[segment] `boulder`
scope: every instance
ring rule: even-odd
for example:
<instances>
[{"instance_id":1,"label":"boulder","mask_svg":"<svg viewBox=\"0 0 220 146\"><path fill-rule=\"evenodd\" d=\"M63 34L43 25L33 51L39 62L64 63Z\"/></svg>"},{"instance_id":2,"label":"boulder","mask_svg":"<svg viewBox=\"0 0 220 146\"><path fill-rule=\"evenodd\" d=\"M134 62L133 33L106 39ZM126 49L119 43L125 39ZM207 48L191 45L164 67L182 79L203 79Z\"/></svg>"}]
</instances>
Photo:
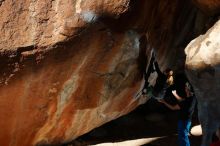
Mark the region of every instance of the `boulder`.
<instances>
[{"instance_id":1,"label":"boulder","mask_svg":"<svg viewBox=\"0 0 220 146\"><path fill-rule=\"evenodd\" d=\"M146 45L140 45L140 34L133 30L127 30L123 32L117 32L112 30L103 23L97 20L104 15L115 19L124 13L128 10L129 0L119 0L115 1L109 0L102 1L90 0L84 1L80 0L74 1L71 0L59 1L48 0L44 1L27 1L25 0L19 1L6 0L1 2L0 11L0 31L1 35L0 40L0 65L1 69L0 74L0 127L2 128L0 132L0 145L23 146L53 144L59 144L67 142L105 123L129 112L139 105L139 98L136 98L136 94L143 84L142 73L144 66L140 65L140 58L146 60L144 53L146 49Z\"/></svg>"},{"instance_id":2,"label":"boulder","mask_svg":"<svg viewBox=\"0 0 220 146\"><path fill-rule=\"evenodd\" d=\"M219 106L220 100L220 60L220 21L219 21L203 35L200 36L195 39L187 46L185 50L186 55L186 71L189 78L195 90L195 93L198 100L198 104L199 118L202 126L203 134L203 142L202 146L210 145L212 135L220 126L220 110Z\"/></svg>"}]
</instances>

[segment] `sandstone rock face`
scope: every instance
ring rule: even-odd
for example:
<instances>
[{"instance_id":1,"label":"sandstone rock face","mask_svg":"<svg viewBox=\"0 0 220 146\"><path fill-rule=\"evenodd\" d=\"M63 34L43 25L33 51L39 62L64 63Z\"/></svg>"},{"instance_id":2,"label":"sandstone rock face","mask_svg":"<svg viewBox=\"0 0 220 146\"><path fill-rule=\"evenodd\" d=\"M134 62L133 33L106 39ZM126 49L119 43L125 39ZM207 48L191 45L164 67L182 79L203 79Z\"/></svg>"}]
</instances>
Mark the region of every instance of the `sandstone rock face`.
<instances>
[{"instance_id":1,"label":"sandstone rock face","mask_svg":"<svg viewBox=\"0 0 220 146\"><path fill-rule=\"evenodd\" d=\"M36 46L45 46L53 44L68 39L68 37L76 35L84 28L89 24L94 21L99 17L103 15L108 15L113 17L117 17L128 9L129 0L122 0L114 1L106 0L102 1L92 0L68 0L62 1L58 0L34 1L23 0L21 1L5 0L1 2L0 16L3 20L0 22L1 30L0 28L1 37L1 41L0 48L9 48L11 49L19 47ZM5 30L9 29L9 31Z\"/></svg>"},{"instance_id":2,"label":"sandstone rock face","mask_svg":"<svg viewBox=\"0 0 220 146\"><path fill-rule=\"evenodd\" d=\"M218 0L193 0L193 2L195 2L198 7L204 11L202 12L206 12L205 13L213 15L220 12L220 1Z\"/></svg>"},{"instance_id":3,"label":"sandstone rock face","mask_svg":"<svg viewBox=\"0 0 220 146\"><path fill-rule=\"evenodd\" d=\"M194 40L189 44L185 50L187 56L186 60L187 72L189 78L195 89L196 96L198 100L199 117L202 125L203 133L203 146L210 145L212 135L220 126L220 110L219 106L220 100L220 42L220 21L218 21L212 28L208 30L206 34L200 36Z\"/></svg>"},{"instance_id":4,"label":"sandstone rock face","mask_svg":"<svg viewBox=\"0 0 220 146\"><path fill-rule=\"evenodd\" d=\"M23 146L51 144L58 144L67 142L109 121L125 114L137 107L140 99L135 97L137 92L141 87L142 81L142 71L145 67L140 65L140 58L146 60L145 55L146 44L143 46L140 41L140 36L135 30L128 30L121 32L113 31L97 19L104 16L115 19L128 10L129 0L119 0L115 1L109 0L100 1L94 0L66 0L62 1L58 0L22 1L5 0L1 2L0 13L1 22L0 23L0 58L1 62L0 81L0 145L5 146Z\"/></svg>"},{"instance_id":5,"label":"sandstone rock face","mask_svg":"<svg viewBox=\"0 0 220 146\"><path fill-rule=\"evenodd\" d=\"M176 0L171 1L167 0L139 0L137 1L131 0L39 0L0 0L0 69L0 127L2 128L0 132L0 145L22 146L52 144L58 144L68 142L92 129L131 111L145 100L136 97L137 92L143 87L143 72L149 59L151 50L154 49L157 54L158 61L162 70L166 67L175 65L179 58L183 58L184 54L183 49L194 35L194 27L199 32L204 29L205 23L203 17L200 17L196 8L189 0L184 1Z\"/></svg>"},{"instance_id":6,"label":"sandstone rock face","mask_svg":"<svg viewBox=\"0 0 220 146\"><path fill-rule=\"evenodd\" d=\"M0 127L2 127L0 134L0 145L9 146L23 146L53 144L60 144L71 140L109 121L127 113L139 105L139 99L135 98L137 92L141 87L143 81L140 63L140 58L146 60L145 55L145 49L140 47L140 35L135 31L129 29L123 32L119 32L113 31L100 21L96 20L105 15L113 19L117 18L128 10L129 0L119 0L115 1L107 0L103 1L89 0L85 1L79 0L75 1L69 0L62 1L58 0L36 1L18 1L6 0L1 2L0 13L0 31L1 35L0 40L1 63L0 80Z\"/></svg>"}]
</instances>

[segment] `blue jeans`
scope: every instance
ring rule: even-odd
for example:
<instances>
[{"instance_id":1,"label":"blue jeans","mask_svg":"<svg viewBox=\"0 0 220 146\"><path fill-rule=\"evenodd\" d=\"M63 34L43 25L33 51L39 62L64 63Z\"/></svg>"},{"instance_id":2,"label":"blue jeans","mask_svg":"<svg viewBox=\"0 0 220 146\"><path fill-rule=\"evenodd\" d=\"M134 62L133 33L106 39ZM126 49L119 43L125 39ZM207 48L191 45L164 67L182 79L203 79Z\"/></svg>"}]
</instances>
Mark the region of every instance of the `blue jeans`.
<instances>
[{"instance_id":1,"label":"blue jeans","mask_svg":"<svg viewBox=\"0 0 220 146\"><path fill-rule=\"evenodd\" d=\"M179 146L190 146L189 136L188 138L188 136L191 124L191 120L189 119L187 120L179 120L178 123L178 138Z\"/></svg>"}]
</instances>

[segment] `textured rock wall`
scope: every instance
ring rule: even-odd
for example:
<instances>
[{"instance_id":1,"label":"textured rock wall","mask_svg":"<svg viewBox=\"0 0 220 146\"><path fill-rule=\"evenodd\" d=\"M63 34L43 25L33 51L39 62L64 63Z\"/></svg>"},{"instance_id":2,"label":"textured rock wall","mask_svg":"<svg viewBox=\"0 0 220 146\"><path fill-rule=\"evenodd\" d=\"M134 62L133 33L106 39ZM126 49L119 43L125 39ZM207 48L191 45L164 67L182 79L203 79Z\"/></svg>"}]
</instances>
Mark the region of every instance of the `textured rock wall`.
<instances>
[{"instance_id":1,"label":"textured rock wall","mask_svg":"<svg viewBox=\"0 0 220 146\"><path fill-rule=\"evenodd\" d=\"M220 21L218 21L213 27L206 32L206 34L200 36L191 42L187 47L185 51L187 55L186 61L187 71L190 80L194 87L196 95L198 102L199 118L202 125L203 135L203 146L210 145L212 139L212 135L220 126L220 110L219 106L220 100L220 43L219 45L220 39Z\"/></svg>"},{"instance_id":2,"label":"textured rock wall","mask_svg":"<svg viewBox=\"0 0 220 146\"><path fill-rule=\"evenodd\" d=\"M0 119L5 119L0 121L0 145L29 145L58 144L67 142L105 123L129 112L139 105L142 100L135 98L143 83L142 74L150 57L149 53L153 48L157 54L157 58L162 69L169 65L174 67L184 60L184 48L195 35L205 31L212 22L208 16L204 15L194 6L190 0L183 1L175 0L141 0L137 1L133 0L61 0L22 0L18 1L10 0L2 0L0 4L0 69Z\"/></svg>"},{"instance_id":3,"label":"textured rock wall","mask_svg":"<svg viewBox=\"0 0 220 146\"><path fill-rule=\"evenodd\" d=\"M205 13L209 15L215 15L220 13L220 1L218 0L192 0L196 5L198 8L199 8Z\"/></svg>"},{"instance_id":4,"label":"textured rock wall","mask_svg":"<svg viewBox=\"0 0 220 146\"><path fill-rule=\"evenodd\" d=\"M200 13L190 0L182 1L175 0L173 1L167 0L160 0L156 1L150 0L141 0L139 1L131 1L131 7L133 10L126 13L115 22L108 19L103 22L107 22L110 27L122 30L127 29L133 28L137 31L141 33L145 33L148 44L149 47L154 49L157 54L159 63L163 70L167 66L175 66L184 60L184 48L190 41L194 36L194 28L194 24L199 24L199 29L203 29L204 22L199 22L200 20L196 20L194 19L200 16L202 20L207 18ZM199 30L195 32L199 32L202 30Z\"/></svg>"},{"instance_id":5,"label":"textured rock wall","mask_svg":"<svg viewBox=\"0 0 220 146\"><path fill-rule=\"evenodd\" d=\"M100 125L127 113L136 107L139 101L134 98L141 84L142 78L140 58L144 59L145 45L140 45L140 35L136 32L131 30L127 30L123 32L117 32L113 31L97 19L102 16L110 17L115 19L128 10L129 1L124 0L116 1L84 1L80 0L76 1L69 0L63 1L53 1L49 0L45 1L18 1L6 0L1 3L0 12L0 16L1 20L0 25L1 38L0 39L1 62L0 81L1 81L0 90L0 127L2 127L0 134L0 145L15 145L20 146L42 144L57 144L69 141L83 134Z\"/></svg>"},{"instance_id":6,"label":"textured rock wall","mask_svg":"<svg viewBox=\"0 0 220 146\"><path fill-rule=\"evenodd\" d=\"M5 48L15 49L19 47L36 46L46 46L69 39L72 36L77 35L89 24L94 21L99 17L103 15L107 15L113 17L117 17L128 10L129 0L122 0L114 1L106 0L102 1L92 0L63 0L65 1L55 0L38 1L30 0L15 1L11 0L5 0L1 2L0 16L2 20L0 23L1 29L1 44L0 48Z\"/></svg>"}]
</instances>

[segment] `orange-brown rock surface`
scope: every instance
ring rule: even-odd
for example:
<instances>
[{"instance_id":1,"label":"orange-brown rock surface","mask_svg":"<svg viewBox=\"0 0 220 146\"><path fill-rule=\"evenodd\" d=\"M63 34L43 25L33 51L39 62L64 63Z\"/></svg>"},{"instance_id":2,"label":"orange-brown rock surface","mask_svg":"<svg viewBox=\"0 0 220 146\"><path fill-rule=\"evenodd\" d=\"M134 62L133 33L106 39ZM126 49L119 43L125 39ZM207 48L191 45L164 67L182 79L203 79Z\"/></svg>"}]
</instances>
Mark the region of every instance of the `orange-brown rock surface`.
<instances>
[{"instance_id":1,"label":"orange-brown rock surface","mask_svg":"<svg viewBox=\"0 0 220 146\"><path fill-rule=\"evenodd\" d=\"M201 33L206 27L207 17L197 10L190 0L183 1L175 0L141 0L137 1L131 0L40 0L37 1L33 0L0 0L0 69L0 125L1 129L0 134L0 145L20 146L33 145L56 144L68 142L92 129L129 112L139 105L143 101L135 96L143 84L142 74L150 57L149 53L153 47L156 52L158 61L162 69L169 65L177 65L184 59L184 53L183 49L196 33Z\"/></svg>"},{"instance_id":2,"label":"orange-brown rock surface","mask_svg":"<svg viewBox=\"0 0 220 146\"><path fill-rule=\"evenodd\" d=\"M101 17L117 18L128 10L130 1L126 0L113 1L109 0L102 1L90 0L79 0L75 1L69 0L62 1L58 0L22 1L5 0L1 2L0 13L0 30L1 34L0 41L1 60L0 83L0 127L2 127L0 133L0 145L23 146L49 144L58 144L67 142L83 134L100 125L127 113L137 107L140 102L135 97L142 83L142 72L144 67L140 60L146 59L145 55L146 44L140 43L140 34L133 30L128 29L122 32L114 31L98 19Z\"/></svg>"},{"instance_id":3,"label":"orange-brown rock surface","mask_svg":"<svg viewBox=\"0 0 220 146\"><path fill-rule=\"evenodd\" d=\"M0 14L1 21L0 26L1 38L0 36L1 64L0 78L1 83L0 92L0 123L1 130L0 135L0 145L20 146L42 144L57 144L69 141L81 135L102 124L127 113L133 109L138 105L138 101L134 98L142 80L142 75L139 64L140 52L139 34L134 31L130 30L121 33L115 32L108 28L103 23L96 20L103 15L107 15L112 18L119 16L128 10L129 1L126 0L114 1L107 0L103 1L80 0L74 1L70 0L60 1L47 0L33 1L18 1L6 0L1 3Z\"/></svg>"},{"instance_id":4,"label":"orange-brown rock surface","mask_svg":"<svg viewBox=\"0 0 220 146\"><path fill-rule=\"evenodd\" d=\"M193 1L197 6L198 7L203 10L203 12L210 15L214 15L218 13L220 13L220 1L218 0L193 0Z\"/></svg>"}]
</instances>

